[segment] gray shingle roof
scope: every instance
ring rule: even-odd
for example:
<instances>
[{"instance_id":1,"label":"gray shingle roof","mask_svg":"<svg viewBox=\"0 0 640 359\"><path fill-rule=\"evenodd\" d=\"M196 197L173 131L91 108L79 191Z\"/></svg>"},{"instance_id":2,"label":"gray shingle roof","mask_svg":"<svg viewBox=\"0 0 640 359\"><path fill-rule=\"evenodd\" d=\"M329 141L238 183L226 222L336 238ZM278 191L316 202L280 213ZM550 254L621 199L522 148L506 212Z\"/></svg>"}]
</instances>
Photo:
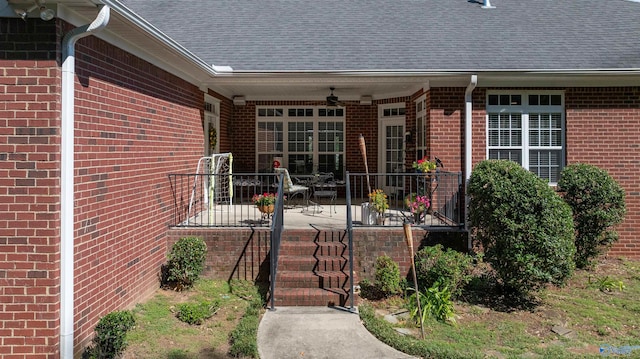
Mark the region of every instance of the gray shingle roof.
<instances>
[{"instance_id":1,"label":"gray shingle roof","mask_svg":"<svg viewBox=\"0 0 640 359\"><path fill-rule=\"evenodd\" d=\"M220 66L231 66L237 71L416 70L427 71L482 70L607 69L640 68L640 3L623 0L491 0L496 9L481 9L480 1L458 0L333 0L311 1L277 0L222 0L218 1L188 0L175 1L121 0L122 3L205 61Z\"/></svg>"}]
</instances>

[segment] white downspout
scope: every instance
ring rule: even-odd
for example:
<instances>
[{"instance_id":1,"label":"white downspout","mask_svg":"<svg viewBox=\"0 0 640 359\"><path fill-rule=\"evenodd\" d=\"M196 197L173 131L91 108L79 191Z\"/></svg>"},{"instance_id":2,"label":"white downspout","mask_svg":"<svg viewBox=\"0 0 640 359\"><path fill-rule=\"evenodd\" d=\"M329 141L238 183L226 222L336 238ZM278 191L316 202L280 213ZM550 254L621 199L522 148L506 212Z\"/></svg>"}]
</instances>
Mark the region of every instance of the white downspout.
<instances>
[{"instance_id":1,"label":"white downspout","mask_svg":"<svg viewBox=\"0 0 640 359\"><path fill-rule=\"evenodd\" d=\"M473 106L472 93L477 84L477 75L473 74L471 78L470 82L465 91L465 229L468 234L468 249L471 249L472 245L468 225L468 207L469 203L468 188L469 181L472 170L472 116Z\"/></svg>"},{"instance_id":2,"label":"white downspout","mask_svg":"<svg viewBox=\"0 0 640 359\"><path fill-rule=\"evenodd\" d=\"M110 8L104 5L94 21L90 24L76 28L65 35L62 43L61 120L61 172L60 177L61 195L61 228L60 232L61 238L61 260L60 287L61 295L60 326L60 359L73 359L74 350L73 346L74 342L74 138L75 56L75 44L79 38L85 37L104 28L109 21L110 13Z\"/></svg>"}]
</instances>

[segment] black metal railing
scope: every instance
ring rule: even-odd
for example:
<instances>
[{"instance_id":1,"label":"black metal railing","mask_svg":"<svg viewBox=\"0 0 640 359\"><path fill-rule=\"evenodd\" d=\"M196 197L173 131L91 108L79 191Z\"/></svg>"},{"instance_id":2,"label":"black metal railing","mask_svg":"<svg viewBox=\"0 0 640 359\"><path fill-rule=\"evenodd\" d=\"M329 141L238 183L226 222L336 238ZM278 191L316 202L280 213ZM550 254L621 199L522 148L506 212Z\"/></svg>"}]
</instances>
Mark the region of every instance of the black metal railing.
<instances>
[{"instance_id":1,"label":"black metal railing","mask_svg":"<svg viewBox=\"0 0 640 359\"><path fill-rule=\"evenodd\" d=\"M266 193L277 193L278 180L275 174L248 173L244 174L170 174L169 177L174 201L172 226L181 227L220 227L269 226L269 216L259 211L258 207L253 204L252 199L254 195Z\"/></svg>"},{"instance_id":2,"label":"black metal railing","mask_svg":"<svg viewBox=\"0 0 640 359\"><path fill-rule=\"evenodd\" d=\"M463 208L464 198L462 183L462 173L437 170L429 173L408 173L386 174L375 173L371 174L347 172L346 186L350 194L347 199L348 205L356 208L360 205L360 210L356 210L352 220L354 225L359 226L382 225L389 226L401 226L406 222L425 227L455 227L459 228L464 226ZM369 202L369 193L380 188L387 196L389 208L380 215ZM430 206L420 207L426 203Z\"/></svg>"},{"instance_id":3,"label":"black metal railing","mask_svg":"<svg viewBox=\"0 0 640 359\"><path fill-rule=\"evenodd\" d=\"M349 273L349 281L350 285L349 289L350 307L351 313L356 311L354 299L355 297L354 289L355 291L354 282L354 264L353 241L353 223L350 186L348 184L345 189L346 197L346 208L347 230L348 239ZM349 178L349 174L347 171L347 178Z\"/></svg>"},{"instance_id":4,"label":"black metal railing","mask_svg":"<svg viewBox=\"0 0 640 359\"><path fill-rule=\"evenodd\" d=\"M271 310L275 310L276 277L277 278L279 254L282 235L284 224L284 206L283 175L280 175L275 206L275 211L272 218L270 244L270 304Z\"/></svg>"}]
</instances>

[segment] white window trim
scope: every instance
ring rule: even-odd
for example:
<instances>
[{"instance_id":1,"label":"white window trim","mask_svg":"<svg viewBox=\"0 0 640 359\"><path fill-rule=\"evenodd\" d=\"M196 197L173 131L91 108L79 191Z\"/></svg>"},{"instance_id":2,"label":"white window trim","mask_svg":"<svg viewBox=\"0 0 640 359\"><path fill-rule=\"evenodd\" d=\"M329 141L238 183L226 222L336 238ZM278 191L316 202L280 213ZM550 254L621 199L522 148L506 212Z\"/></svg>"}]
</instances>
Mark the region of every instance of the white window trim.
<instances>
[{"instance_id":1,"label":"white window trim","mask_svg":"<svg viewBox=\"0 0 640 359\"><path fill-rule=\"evenodd\" d=\"M385 153L386 149L385 147L386 135L384 131L384 125L386 122L401 121L405 132L407 128L406 123L406 102L399 102L397 103L391 103L378 105L378 172L385 173L386 164L385 161L386 157ZM384 116L384 109L399 108L405 109L405 113L401 115L396 115ZM406 150L406 141L403 141L403 149ZM403 159L406 159L406 153L403 151L405 155Z\"/></svg>"},{"instance_id":2,"label":"white window trim","mask_svg":"<svg viewBox=\"0 0 640 359\"><path fill-rule=\"evenodd\" d=\"M420 159L418 155L421 150L425 157L427 152L427 147L426 138L421 140L425 141L424 142L424 146L420 146L418 136L420 132L418 126L418 118L422 116L422 122L423 126L422 131L422 135L426 137L427 131L427 120L426 97L426 93L414 101L414 106L416 109L415 115L416 123L415 131L413 135L413 141L415 144L415 153L416 159ZM422 110L418 112L417 105L422 102Z\"/></svg>"},{"instance_id":3,"label":"white window trim","mask_svg":"<svg viewBox=\"0 0 640 359\"><path fill-rule=\"evenodd\" d=\"M522 167L529 170L530 150L542 149L543 150L558 150L561 152L560 165L560 170L566 166L566 126L565 103L565 92L557 90L537 90L517 91L509 90L507 91L487 91L485 101L486 105L485 124L485 139L486 147L485 158L489 159L489 153L491 149L517 149L521 150L522 156ZM489 113L503 113L501 112L516 113L521 113L521 127L522 131L521 146L489 146ZM532 113L561 113L561 146L529 146L529 115ZM562 105L545 105L533 106L528 104L528 97L533 94L540 95L562 95ZM489 95L521 95L522 101L522 105L507 106L503 105L489 105ZM557 182L549 182L549 185L557 186Z\"/></svg>"}]
</instances>

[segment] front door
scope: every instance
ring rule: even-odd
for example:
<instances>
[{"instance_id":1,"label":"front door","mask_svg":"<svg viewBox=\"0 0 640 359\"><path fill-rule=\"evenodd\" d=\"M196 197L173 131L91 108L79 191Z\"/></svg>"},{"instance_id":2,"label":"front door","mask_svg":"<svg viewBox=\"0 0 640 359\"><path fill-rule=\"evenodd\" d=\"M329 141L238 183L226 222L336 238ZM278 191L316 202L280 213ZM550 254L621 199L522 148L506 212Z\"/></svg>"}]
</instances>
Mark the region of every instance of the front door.
<instances>
[{"instance_id":1,"label":"front door","mask_svg":"<svg viewBox=\"0 0 640 359\"><path fill-rule=\"evenodd\" d=\"M380 160L379 165L379 172L384 173L384 178L378 179L378 183L382 185L382 188L391 198L403 196L403 177L399 176L393 176L393 174L400 174L405 172L405 149L404 145L405 127L405 119L404 104L397 105L381 109L379 121L380 125L379 137L380 151L379 156Z\"/></svg>"}]
</instances>

